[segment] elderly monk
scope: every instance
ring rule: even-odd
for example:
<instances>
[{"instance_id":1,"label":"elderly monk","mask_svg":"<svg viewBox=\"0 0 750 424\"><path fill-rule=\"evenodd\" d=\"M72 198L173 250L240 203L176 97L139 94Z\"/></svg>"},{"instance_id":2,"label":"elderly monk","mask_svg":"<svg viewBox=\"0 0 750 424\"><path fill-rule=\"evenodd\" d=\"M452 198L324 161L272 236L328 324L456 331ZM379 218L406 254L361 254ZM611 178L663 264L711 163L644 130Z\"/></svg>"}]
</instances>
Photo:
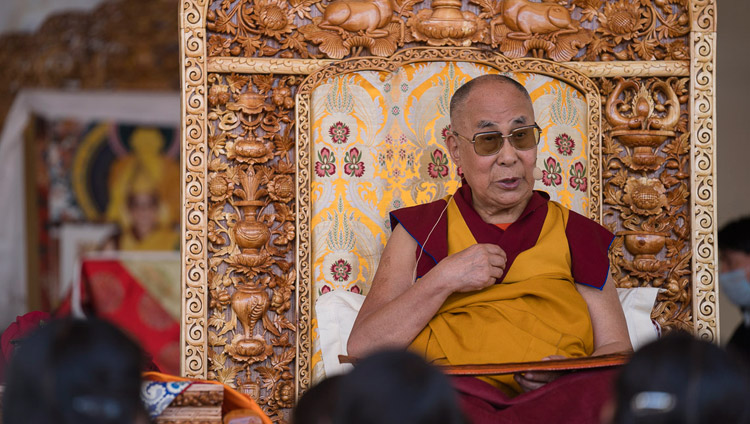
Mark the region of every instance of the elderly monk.
<instances>
[{"instance_id":1,"label":"elderly monk","mask_svg":"<svg viewBox=\"0 0 750 424\"><path fill-rule=\"evenodd\" d=\"M432 203L399 210L391 213L392 234L386 245L370 291L360 311L348 341L348 354L359 357L383 348L407 347L437 364L472 364L535 361L547 358L576 357L631 351L624 314L609 273L608 248L614 236L606 228L552 201L546 193L533 190L540 129L535 120L531 98L522 84L502 75L485 75L470 81L457 90L450 103L451 133L446 137L448 152L463 174L462 186L452 195ZM542 387L558 375L539 372L489 377L484 379L510 396Z\"/></svg>"}]
</instances>

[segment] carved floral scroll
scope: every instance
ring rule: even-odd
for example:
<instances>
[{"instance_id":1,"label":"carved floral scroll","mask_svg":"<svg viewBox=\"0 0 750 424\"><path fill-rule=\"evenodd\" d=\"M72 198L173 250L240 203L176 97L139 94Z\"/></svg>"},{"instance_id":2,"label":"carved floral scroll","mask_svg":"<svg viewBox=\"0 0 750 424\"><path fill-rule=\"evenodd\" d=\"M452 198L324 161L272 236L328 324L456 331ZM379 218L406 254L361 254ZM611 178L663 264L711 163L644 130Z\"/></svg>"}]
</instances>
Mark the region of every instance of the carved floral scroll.
<instances>
[{"instance_id":1,"label":"carved floral scroll","mask_svg":"<svg viewBox=\"0 0 750 424\"><path fill-rule=\"evenodd\" d=\"M603 149L605 220L618 236L611 249L613 269L620 287L635 287L646 285L663 288L653 316L666 331L674 328L688 330L692 326L690 304L691 292L690 279L691 269L689 188L690 180L690 150L687 109L689 79L673 77L665 79L600 79L599 83L601 92L606 98Z\"/></svg>"},{"instance_id":2,"label":"carved floral scroll","mask_svg":"<svg viewBox=\"0 0 750 424\"><path fill-rule=\"evenodd\" d=\"M371 55L385 57L392 55L397 49L418 43L434 46L490 47L513 59L530 55L559 61L662 60L685 60L689 58L687 36L691 28L687 2L678 0L639 1L633 0L585 0L536 2L528 0L472 0L464 6L460 0L337 0L329 2L314 0L295 0L288 3L275 0L241 0L236 2L220 1L212 5L207 15L207 29L213 33L209 38L209 56L329 58L341 59L347 56Z\"/></svg>"}]
</instances>

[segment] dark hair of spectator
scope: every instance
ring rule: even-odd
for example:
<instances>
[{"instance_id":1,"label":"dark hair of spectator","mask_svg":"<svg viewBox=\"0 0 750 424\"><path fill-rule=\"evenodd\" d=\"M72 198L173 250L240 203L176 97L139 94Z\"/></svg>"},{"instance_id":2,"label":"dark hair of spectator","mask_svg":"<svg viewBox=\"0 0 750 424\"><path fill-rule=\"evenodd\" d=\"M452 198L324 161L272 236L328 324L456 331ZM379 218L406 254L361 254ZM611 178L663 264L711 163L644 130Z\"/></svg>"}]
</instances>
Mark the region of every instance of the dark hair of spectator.
<instances>
[{"instance_id":1,"label":"dark hair of spectator","mask_svg":"<svg viewBox=\"0 0 750 424\"><path fill-rule=\"evenodd\" d=\"M616 407L613 424L667 424L750 423L750 386L747 371L741 361L710 342L699 340L688 334L680 333L668 335L642 348L634 354L631 360L622 370L615 384L615 397Z\"/></svg>"},{"instance_id":2,"label":"dark hair of spectator","mask_svg":"<svg viewBox=\"0 0 750 424\"><path fill-rule=\"evenodd\" d=\"M120 330L107 322L95 319L64 319L48 323L20 342L11 359L3 401L3 424L45 424L50 423L75 424L131 424L147 416L140 398L141 374L143 357L140 347Z\"/></svg>"},{"instance_id":3,"label":"dark hair of spectator","mask_svg":"<svg viewBox=\"0 0 750 424\"><path fill-rule=\"evenodd\" d=\"M719 250L734 250L750 254L750 216L735 220L727 224L720 229L717 234Z\"/></svg>"},{"instance_id":4,"label":"dark hair of spectator","mask_svg":"<svg viewBox=\"0 0 750 424\"><path fill-rule=\"evenodd\" d=\"M338 394L338 386L342 376L338 375L334 375L323 380L308 390L299 400L296 405L292 415L292 424L330 424L336 407Z\"/></svg>"},{"instance_id":5,"label":"dark hair of spectator","mask_svg":"<svg viewBox=\"0 0 750 424\"><path fill-rule=\"evenodd\" d=\"M333 424L464 424L465 420L458 403L458 398L447 377L435 367L428 364L421 357L406 351L385 351L366 358L357 363L353 371L343 377L338 385L339 397Z\"/></svg>"}]
</instances>

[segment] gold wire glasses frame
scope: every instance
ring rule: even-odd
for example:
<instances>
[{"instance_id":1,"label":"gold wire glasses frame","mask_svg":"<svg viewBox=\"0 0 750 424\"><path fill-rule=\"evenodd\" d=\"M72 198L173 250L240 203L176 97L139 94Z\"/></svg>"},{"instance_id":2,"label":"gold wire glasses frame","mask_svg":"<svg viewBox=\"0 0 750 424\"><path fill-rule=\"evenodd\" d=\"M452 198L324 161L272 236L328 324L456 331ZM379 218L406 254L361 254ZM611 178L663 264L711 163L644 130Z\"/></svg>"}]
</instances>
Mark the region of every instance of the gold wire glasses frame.
<instances>
[{"instance_id":1,"label":"gold wire glasses frame","mask_svg":"<svg viewBox=\"0 0 750 424\"><path fill-rule=\"evenodd\" d=\"M454 135L468 142L473 144L475 152L481 156L489 156L494 154L501 150L506 139L516 150L529 150L534 148L538 145L541 134L541 128L535 123L531 125L517 128L511 131L507 136L498 131L475 133L472 140L453 131Z\"/></svg>"}]
</instances>

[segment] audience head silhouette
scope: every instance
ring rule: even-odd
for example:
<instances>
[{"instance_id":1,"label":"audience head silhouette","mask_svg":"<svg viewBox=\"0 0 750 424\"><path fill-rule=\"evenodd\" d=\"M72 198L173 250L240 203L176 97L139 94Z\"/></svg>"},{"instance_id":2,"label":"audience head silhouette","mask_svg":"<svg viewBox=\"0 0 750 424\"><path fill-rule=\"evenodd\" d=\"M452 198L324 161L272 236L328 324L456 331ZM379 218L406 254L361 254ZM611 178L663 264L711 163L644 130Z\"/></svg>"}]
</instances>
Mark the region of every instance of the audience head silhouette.
<instances>
[{"instance_id":1,"label":"audience head silhouette","mask_svg":"<svg viewBox=\"0 0 750 424\"><path fill-rule=\"evenodd\" d=\"M750 385L744 364L721 348L709 342L697 339L687 333L669 334L635 352L630 362L622 370L615 385L615 410L611 422L615 424L742 423L750 423Z\"/></svg>"},{"instance_id":2,"label":"audience head silhouette","mask_svg":"<svg viewBox=\"0 0 750 424\"><path fill-rule=\"evenodd\" d=\"M340 381L343 377L340 375L334 375L325 379L309 389L299 400L295 407L292 417L292 424L331 424L333 415L336 409L338 397L338 386Z\"/></svg>"},{"instance_id":3,"label":"audience head silhouette","mask_svg":"<svg viewBox=\"0 0 750 424\"><path fill-rule=\"evenodd\" d=\"M447 377L420 357L407 351L384 351L365 358L356 364L354 370L344 376L338 383L338 398L333 424L377 424L385 423L400 424L463 424L465 420L459 406L457 397Z\"/></svg>"},{"instance_id":4,"label":"audience head silhouette","mask_svg":"<svg viewBox=\"0 0 750 424\"><path fill-rule=\"evenodd\" d=\"M77 423L122 424L147 423L147 416L140 400L141 374L143 356L140 347L120 330L107 322L95 319L64 319L46 324L21 341L11 360L3 402L3 424Z\"/></svg>"}]
</instances>

